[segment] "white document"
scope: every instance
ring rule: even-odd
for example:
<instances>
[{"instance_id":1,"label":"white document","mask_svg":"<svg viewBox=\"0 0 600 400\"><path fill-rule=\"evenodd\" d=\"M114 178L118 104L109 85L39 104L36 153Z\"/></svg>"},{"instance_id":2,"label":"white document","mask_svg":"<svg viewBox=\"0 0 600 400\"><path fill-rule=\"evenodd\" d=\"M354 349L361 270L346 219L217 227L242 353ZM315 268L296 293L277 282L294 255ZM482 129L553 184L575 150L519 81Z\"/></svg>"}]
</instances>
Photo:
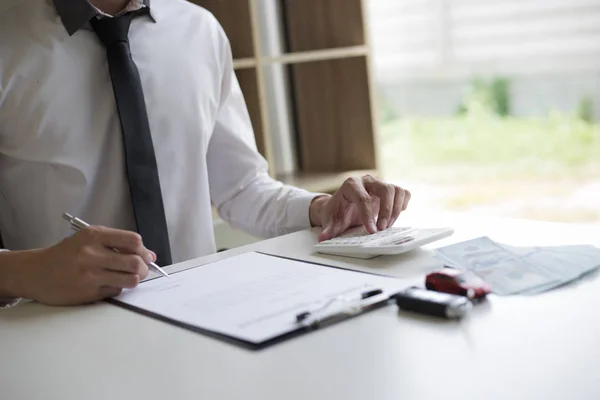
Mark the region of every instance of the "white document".
<instances>
[{"instance_id":1,"label":"white document","mask_svg":"<svg viewBox=\"0 0 600 400\"><path fill-rule=\"evenodd\" d=\"M183 323L257 344L295 330L300 327L296 321L296 314L315 310L332 300L336 300L327 307L328 312L333 312L340 307L348 307L348 302L338 301L341 295L348 299L359 299L362 293L369 290L380 289L387 294L396 294L410 285L399 279L323 266L285 259L254 252L250 252L220 261L173 274L168 278L159 278L141 283L136 289L123 292L116 300L140 309Z\"/></svg>"}]
</instances>

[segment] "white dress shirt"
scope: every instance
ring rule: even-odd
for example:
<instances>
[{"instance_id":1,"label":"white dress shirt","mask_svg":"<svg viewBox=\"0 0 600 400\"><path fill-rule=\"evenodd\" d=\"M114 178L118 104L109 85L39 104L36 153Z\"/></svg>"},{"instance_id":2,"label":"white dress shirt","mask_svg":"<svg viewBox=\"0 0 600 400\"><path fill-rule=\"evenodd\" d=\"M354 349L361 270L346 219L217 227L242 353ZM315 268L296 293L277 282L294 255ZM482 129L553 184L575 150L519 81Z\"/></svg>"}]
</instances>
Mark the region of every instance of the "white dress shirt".
<instances>
[{"instance_id":1,"label":"white dress shirt","mask_svg":"<svg viewBox=\"0 0 600 400\"><path fill-rule=\"evenodd\" d=\"M115 15L116 16L127 13L128 12L136 11L142 8L146 7L143 0L130 0L129 2L122 11ZM111 15L106 13L92 5L93 8L97 10L100 15L100 16L109 17L114 17Z\"/></svg>"},{"instance_id":2,"label":"white dress shirt","mask_svg":"<svg viewBox=\"0 0 600 400\"><path fill-rule=\"evenodd\" d=\"M6 247L15 250L51 246L73 232L61 218L63 212L74 214L90 223L131 230L135 227L125 168L122 136L104 48L87 24L70 36L50 0L5 0L0 7L0 229ZM209 12L184 0L151 0L151 16L136 17L131 24L130 41L132 56L140 73L157 160L174 263L215 252L211 205L216 207L221 217L236 227L258 236L270 237L310 227L309 206L315 194L282 184L269 177L266 162L257 151L248 112L233 70L230 46L222 28Z\"/></svg>"}]
</instances>

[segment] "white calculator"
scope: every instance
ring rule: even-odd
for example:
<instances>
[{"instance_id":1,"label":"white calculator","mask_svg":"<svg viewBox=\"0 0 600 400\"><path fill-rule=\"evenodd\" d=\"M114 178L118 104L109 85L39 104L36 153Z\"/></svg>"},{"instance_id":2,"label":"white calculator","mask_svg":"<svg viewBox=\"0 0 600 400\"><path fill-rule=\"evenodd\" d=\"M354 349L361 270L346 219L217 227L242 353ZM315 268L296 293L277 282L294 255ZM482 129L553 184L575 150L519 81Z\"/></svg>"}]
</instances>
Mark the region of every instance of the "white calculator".
<instances>
[{"instance_id":1,"label":"white calculator","mask_svg":"<svg viewBox=\"0 0 600 400\"><path fill-rule=\"evenodd\" d=\"M365 259L375 257L381 255L393 255L400 254L452 235L454 231L452 228L423 228L401 227L392 227L370 235L365 227L359 227L349 230L341 236L318 243L314 247L317 252L325 254L339 255Z\"/></svg>"}]
</instances>

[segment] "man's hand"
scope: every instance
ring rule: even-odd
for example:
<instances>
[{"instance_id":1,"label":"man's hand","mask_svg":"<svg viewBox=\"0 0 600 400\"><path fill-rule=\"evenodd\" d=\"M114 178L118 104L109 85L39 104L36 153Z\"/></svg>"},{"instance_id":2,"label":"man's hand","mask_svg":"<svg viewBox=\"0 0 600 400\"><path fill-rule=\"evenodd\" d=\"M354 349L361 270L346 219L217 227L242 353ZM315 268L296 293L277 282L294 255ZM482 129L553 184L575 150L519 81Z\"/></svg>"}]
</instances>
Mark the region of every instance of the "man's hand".
<instances>
[{"instance_id":1,"label":"man's hand","mask_svg":"<svg viewBox=\"0 0 600 400\"><path fill-rule=\"evenodd\" d=\"M391 227L402 211L406 210L411 197L410 192L397 186L388 184L369 175L359 178L348 178L333 196L321 196L314 199L310 207L310 217L312 226L322 226L323 230L319 237L319 241L327 240L337 236L351 227L362 225L371 233Z\"/></svg>"},{"instance_id":2,"label":"man's hand","mask_svg":"<svg viewBox=\"0 0 600 400\"><path fill-rule=\"evenodd\" d=\"M148 273L147 263L155 260L156 256L143 246L142 239L138 233L95 226L82 230L52 247L40 250L30 257L27 264L14 269L13 283L15 287L14 296L29 298L49 305L71 305L89 303L117 295L125 288L134 288Z\"/></svg>"}]
</instances>

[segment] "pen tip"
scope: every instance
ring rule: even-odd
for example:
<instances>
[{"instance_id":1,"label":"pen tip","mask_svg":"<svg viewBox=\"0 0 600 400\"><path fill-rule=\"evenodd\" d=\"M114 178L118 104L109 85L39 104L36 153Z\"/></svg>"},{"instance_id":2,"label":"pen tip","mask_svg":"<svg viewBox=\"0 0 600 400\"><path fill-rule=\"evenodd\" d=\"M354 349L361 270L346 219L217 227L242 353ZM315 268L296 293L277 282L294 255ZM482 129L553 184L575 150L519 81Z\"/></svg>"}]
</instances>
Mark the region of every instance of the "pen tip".
<instances>
[{"instance_id":1,"label":"pen tip","mask_svg":"<svg viewBox=\"0 0 600 400\"><path fill-rule=\"evenodd\" d=\"M68 220L66 221L71 221L74 217L68 213L63 213L63 216L62 214L63 219Z\"/></svg>"}]
</instances>

